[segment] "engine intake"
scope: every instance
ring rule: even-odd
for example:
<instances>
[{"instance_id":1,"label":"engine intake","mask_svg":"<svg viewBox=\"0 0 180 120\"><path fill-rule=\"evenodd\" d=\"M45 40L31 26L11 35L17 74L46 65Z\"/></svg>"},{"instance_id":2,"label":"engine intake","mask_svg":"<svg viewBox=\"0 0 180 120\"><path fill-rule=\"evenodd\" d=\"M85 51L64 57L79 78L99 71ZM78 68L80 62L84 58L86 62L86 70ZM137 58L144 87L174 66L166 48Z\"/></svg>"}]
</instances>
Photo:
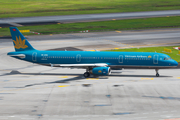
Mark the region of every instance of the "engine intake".
<instances>
[{"instance_id":1,"label":"engine intake","mask_svg":"<svg viewBox=\"0 0 180 120\"><path fill-rule=\"evenodd\" d=\"M103 75L104 76L112 74L111 73L111 68L109 67L96 67L92 69L92 74L99 75Z\"/></svg>"}]
</instances>

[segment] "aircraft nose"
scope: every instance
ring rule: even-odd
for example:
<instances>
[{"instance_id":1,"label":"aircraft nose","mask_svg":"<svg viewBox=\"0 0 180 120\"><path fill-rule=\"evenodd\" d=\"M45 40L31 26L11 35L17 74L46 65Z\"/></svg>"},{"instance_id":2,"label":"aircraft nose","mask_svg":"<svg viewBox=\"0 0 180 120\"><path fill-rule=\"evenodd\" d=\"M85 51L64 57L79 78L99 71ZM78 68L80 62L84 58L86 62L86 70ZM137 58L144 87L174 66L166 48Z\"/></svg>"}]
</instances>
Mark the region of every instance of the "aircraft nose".
<instances>
[{"instance_id":1,"label":"aircraft nose","mask_svg":"<svg viewBox=\"0 0 180 120\"><path fill-rule=\"evenodd\" d=\"M178 61L177 63L174 59L173 64L174 66L178 66Z\"/></svg>"}]
</instances>

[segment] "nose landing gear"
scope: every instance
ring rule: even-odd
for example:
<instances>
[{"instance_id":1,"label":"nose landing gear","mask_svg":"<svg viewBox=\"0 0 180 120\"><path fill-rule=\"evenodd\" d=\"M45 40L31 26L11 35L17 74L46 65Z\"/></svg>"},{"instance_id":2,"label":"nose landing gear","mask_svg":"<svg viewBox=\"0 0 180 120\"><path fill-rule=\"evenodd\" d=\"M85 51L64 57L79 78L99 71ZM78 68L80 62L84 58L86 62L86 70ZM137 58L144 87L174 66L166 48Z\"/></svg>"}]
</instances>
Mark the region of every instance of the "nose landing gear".
<instances>
[{"instance_id":1,"label":"nose landing gear","mask_svg":"<svg viewBox=\"0 0 180 120\"><path fill-rule=\"evenodd\" d=\"M159 69L155 69L156 73L156 77L159 77L160 76L158 72Z\"/></svg>"}]
</instances>

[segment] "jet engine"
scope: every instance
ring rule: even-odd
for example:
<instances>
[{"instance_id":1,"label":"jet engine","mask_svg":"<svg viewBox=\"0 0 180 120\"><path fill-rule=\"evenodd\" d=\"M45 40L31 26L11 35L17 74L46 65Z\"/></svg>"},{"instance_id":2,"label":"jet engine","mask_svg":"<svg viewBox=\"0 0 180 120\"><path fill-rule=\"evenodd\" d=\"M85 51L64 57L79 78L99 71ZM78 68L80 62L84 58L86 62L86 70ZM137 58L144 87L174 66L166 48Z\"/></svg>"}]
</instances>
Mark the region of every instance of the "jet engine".
<instances>
[{"instance_id":1,"label":"jet engine","mask_svg":"<svg viewBox=\"0 0 180 120\"><path fill-rule=\"evenodd\" d=\"M109 67L97 67L93 68L91 72L93 73L91 74L99 75L103 75L104 76L112 74L111 73L111 68Z\"/></svg>"}]
</instances>

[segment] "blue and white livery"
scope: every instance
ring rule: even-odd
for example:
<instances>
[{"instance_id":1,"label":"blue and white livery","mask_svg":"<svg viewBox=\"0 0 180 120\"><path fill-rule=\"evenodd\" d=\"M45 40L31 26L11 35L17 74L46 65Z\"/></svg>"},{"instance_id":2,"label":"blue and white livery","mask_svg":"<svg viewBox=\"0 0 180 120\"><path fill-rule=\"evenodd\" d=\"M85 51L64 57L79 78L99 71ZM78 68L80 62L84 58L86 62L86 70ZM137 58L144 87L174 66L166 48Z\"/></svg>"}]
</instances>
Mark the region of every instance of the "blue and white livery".
<instances>
[{"instance_id":1,"label":"blue and white livery","mask_svg":"<svg viewBox=\"0 0 180 120\"><path fill-rule=\"evenodd\" d=\"M130 68L151 69L155 69L156 71L156 76L158 77L159 75L158 70L161 69L165 69L170 68L177 67L178 63L174 60L169 57L168 55L160 53L144 52L103 52L97 51L93 52L89 51L42 51L34 49L31 45L27 40L20 32L16 27L10 27L10 30L15 50L15 52L10 52L6 55L22 60L38 64L54 67L63 67L78 68L82 68L86 69L86 72L84 73L84 77L89 77L91 73L92 74L97 75L109 75L111 74L111 70L115 69Z\"/></svg>"}]
</instances>

